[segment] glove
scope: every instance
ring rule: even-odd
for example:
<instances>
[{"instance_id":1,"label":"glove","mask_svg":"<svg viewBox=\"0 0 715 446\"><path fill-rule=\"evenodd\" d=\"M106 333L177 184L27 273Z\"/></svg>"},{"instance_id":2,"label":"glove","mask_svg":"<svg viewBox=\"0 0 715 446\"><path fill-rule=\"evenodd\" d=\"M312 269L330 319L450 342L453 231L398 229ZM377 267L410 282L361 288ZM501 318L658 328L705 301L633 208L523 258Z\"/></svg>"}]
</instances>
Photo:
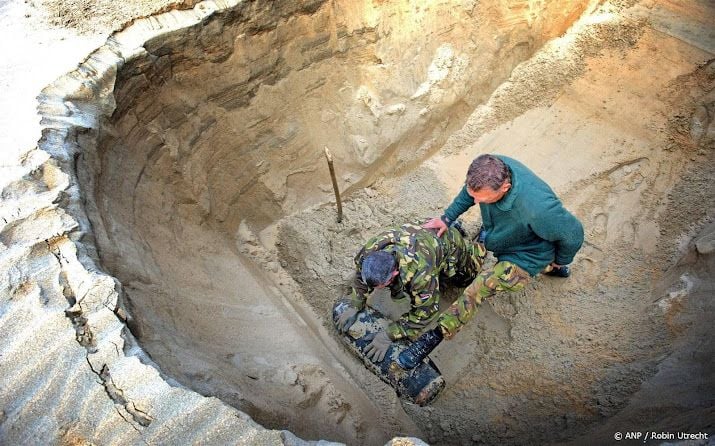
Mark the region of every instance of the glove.
<instances>
[{"instance_id":1,"label":"glove","mask_svg":"<svg viewBox=\"0 0 715 446\"><path fill-rule=\"evenodd\" d=\"M366 357L376 363L382 361L391 345L392 341L385 330L378 331L380 332L368 334L365 338L367 340L373 340L366 348L364 352L365 352Z\"/></svg>"},{"instance_id":2,"label":"glove","mask_svg":"<svg viewBox=\"0 0 715 446\"><path fill-rule=\"evenodd\" d=\"M347 333L350 327L356 322L359 311L353 307L348 307L338 318L335 322L339 333L343 334Z\"/></svg>"}]
</instances>

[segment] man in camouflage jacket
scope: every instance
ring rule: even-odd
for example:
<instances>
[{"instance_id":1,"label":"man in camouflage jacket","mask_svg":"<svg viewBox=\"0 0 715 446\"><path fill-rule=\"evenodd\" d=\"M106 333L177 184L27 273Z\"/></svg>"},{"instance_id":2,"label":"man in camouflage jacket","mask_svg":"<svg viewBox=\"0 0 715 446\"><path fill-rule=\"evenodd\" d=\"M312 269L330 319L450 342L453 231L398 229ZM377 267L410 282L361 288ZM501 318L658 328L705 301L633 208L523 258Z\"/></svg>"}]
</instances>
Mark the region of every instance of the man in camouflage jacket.
<instances>
[{"instance_id":1,"label":"man in camouflage jacket","mask_svg":"<svg viewBox=\"0 0 715 446\"><path fill-rule=\"evenodd\" d=\"M471 283L481 269L486 251L481 245L465 240L457 228L451 227L439 237L434 230L426 229L416 224L405 224L400 227L391 229L372 238L360 249L355 258L356 271L351 292L351 309L345 312L337 323L339 330L345 332L354 323L357 313L364 309L367 296L373 289L389 287L392 299L409 298L412 308L396 321L391 323L385 331L377 333L366 350L368 357L376 361L382 360L391 342L403 338L416 339L439 315L440 291L440 280L446 280L458 287L464 287Z\"/></svg>"}]
</instances>

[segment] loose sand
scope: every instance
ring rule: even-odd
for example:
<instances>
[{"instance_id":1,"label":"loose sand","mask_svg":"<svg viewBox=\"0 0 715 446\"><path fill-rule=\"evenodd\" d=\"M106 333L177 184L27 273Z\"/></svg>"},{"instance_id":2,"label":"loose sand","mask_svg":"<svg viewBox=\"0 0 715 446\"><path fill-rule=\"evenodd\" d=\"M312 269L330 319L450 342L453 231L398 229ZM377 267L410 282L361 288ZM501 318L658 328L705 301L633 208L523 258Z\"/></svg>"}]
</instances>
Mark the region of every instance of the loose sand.
<instances>
[{"instance_id":1,"label":"loose sand","mask_svg":"<svg viewBox=\"0 0 715 446\"><path fill-rule=\"evenodd\" d=\"M342 177L345 219L337 224L330 189L323 187L316 204L305 197L313 190L295 181L283 199L306 203L296 208L277 201L271 207L291 211L275 221L263 217L227 230L225 225L187 219L169 236L159 227L146 230L162 243L151 245L160 271L170 270L190 299L172 309L170 294L118 268L122 256L104 258L108 269L122 280L131 301L158 295L146 305L129 305L138 320L135 336L167 375L204 394L218 396L272 428L286 427L300 434L341 439L356 433L373 442L402 433L417 436L435 444L609 443L615 431L672 429L713 432L715 379L710 362L715 349L709 333L715 301L715 257L712 252L715 211L715 8L710 1L605 1L562 36L552 40L528 60L518 65L485 101L479 105L459 104L457 123L440 122L421 134L422 146L413 150L393 150L364 177ZM469 161L484 151L517 157L547 181L585 225L586 239L568 280L540 277L522 293L492 298L454 340L442 343L433 355L447 382L447 389L426 409L398 402L391 390L339 347L329 315L333 300L346 291L353 254L363 241L391 224L438 215L460 188ZM5 91L1 116L3 187L24 173L21 162L38 138L34 97L44 85L69 69L112 30L136 17L170 7L170 2L9 2L1 3L0 36L7 44L0 83ZM266 330L250 334L266 337L274 326L288 327L286 341L265 360L260 351L266 347L237 328L243 324L232 300L216 301L238 287L264 300L286 295L291 302L274 302L299 314L269 314L272 307L257 305L251 317L266 318ZM324 412L342 421L348 412L349 427L320 426ZM301 330L322 338L312 351L302 350ZM380 427L373 432L364 413L381 410ZM463 216L471 232L480 225L477 209ZM363 393L340 384L339 377L349 377ZM337 373L308 365L335 362ZM196 333L181 333L168 329L192 324ZM242 392L252 387L263 397L246 397ZM305 410L304 422L286 413ZM305 173L305 177L326 175L328 169ZM177 232L184 236L181 246L171 241Z\"/></svg>"}]
</instances>

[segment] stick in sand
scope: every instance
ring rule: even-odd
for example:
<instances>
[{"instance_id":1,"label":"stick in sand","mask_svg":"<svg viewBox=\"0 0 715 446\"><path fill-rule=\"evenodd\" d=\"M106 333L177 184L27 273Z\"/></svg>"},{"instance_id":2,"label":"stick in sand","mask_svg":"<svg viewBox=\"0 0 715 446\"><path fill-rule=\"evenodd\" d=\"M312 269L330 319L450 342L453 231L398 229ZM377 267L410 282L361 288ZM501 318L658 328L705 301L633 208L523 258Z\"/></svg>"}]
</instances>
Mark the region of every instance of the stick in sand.
<instances>
[{"instance_id":1,"label":"stick in sand","mask_svg":"<svg viewBox=\"0 0 715 446\"><path fill-rule=\"evenodd\" d=\"M327 146L324 149L330 172L333 187L336 199L338 216L337 217L337 222L340 223L342 219L342 207L335 171L334 169L332 156Z\"/></svg>"}]
</instances>

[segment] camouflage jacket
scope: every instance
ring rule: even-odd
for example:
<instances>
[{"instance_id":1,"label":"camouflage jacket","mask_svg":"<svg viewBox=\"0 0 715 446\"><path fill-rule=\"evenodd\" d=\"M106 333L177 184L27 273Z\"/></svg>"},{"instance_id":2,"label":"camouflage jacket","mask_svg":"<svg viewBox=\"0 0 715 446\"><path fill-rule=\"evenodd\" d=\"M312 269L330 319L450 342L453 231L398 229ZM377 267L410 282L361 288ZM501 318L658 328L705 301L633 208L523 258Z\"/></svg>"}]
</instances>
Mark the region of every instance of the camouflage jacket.
<instances>
[{"instance_id":1,"label":"camouflage jacket","mask_svg":"<svg viewBox=\"0 0 715 446\"><path fill-rule=\"evenodd\" d=\"M389 325L388 333L393 341L406 337L413 339L417 338L431 322L438 318L440 297L439 280L440 276L453 277L463 265L474 263L469 257L475 251L464 248L467 243L458 231L452 228L439 239L433 231L414 224L405 224L400 227L389 230L370 239L355 256L356 270L351 295L352 305L360 310L364 308L367 296L372 290L362 279L362 262L366 254L377 251L391 252L399 264L399 275L395 277L389 288L393 299L408 297L411 303L411 310Z\"/></svg>"}]
</instances>

